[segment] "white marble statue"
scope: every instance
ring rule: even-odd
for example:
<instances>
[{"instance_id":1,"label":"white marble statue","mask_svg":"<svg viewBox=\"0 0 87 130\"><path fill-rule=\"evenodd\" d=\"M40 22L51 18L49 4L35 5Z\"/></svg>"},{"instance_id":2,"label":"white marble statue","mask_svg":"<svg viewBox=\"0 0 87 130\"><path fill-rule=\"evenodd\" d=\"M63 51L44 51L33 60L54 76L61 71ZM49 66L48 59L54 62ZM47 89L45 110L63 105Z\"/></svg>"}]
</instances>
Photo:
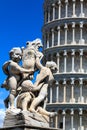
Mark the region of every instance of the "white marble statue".
<instances>
[{"instance_id":1,"label":"white marble statue","mask_svg":"<svg viewBox=\"0 0 87 130\"><path fill-rule=\"evenodd\" d=\"M36 112L49 116L49 115L53 117L54 113L46 111L44 106L47 96L48 92L48 88L50 85L54 85L55 81L55 80L52 73L53 71L57 70L57 64L52 61L48 61L44 67L41 63L43 56L42 52L39 51L39 48L42 47L42 43L40 39L35 39L37 40L26 42L26 47L22 49L18 48L14 48L9 52L10 58L10 60L4 63L3 67L2 67L4 72L7 76L7 78L2 85L4 87L10 91L10 95L5 99L5 104L8 108L8 102L10 103L9 107L12 109L15 108L14 103L15 97L17 97L17 106L15 107L22 109L20 110L28 111L36 113ZM34 84L32 81L33 77L36 70L39 70L39 74L37 74L36 80ZM22 66L21 66L18 64L21 59L22 61Z\"/></svg>"}]
</instances>

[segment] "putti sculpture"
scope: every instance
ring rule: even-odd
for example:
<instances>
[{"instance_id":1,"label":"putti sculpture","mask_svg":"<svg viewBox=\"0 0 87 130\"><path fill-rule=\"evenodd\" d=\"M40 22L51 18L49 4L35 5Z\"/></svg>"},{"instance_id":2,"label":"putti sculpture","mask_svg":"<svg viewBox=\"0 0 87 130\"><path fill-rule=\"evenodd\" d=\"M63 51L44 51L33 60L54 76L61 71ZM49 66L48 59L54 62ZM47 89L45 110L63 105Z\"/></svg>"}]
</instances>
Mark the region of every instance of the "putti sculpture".
<instances>
[{"instance_id":1,"label":"putti sculpture","mask_svg":"<svg viewBox=\"0 0 87 130\"><path fill-rule=\"evenodd\" d=\"M50 116L52 117L56 115L56 113L52 112L48 112L45 108L46 104L48 91L47 91L49 86L52 85L54 85L56 81L55 80L52 73L57 70L57 66L55 62L51 61L47 61L46 65L45 66L41 64L41 61L43 57L44 56L42 52L39 51L39 48L42 47L42 43L40 39L35 39L37 40L26 42L26 47L24 48L20 48L18 47L12 48L10 52L9 51L10 60L4 63L2 69L3 67L3 71L7 76L7 78L2 85L2 87L4 87L10 91L10 93L8 97L4 100L5 104L6 107L8 108L6 112L6 118L5 116L4 126L7 126L7 120L11 121L10 120L9 116L12 116L16 114L18 115L22 114L24 118L20 120L25 120L25 124L26 122L26 116L27 116L27 120L29 120L29 122L27 122L28 125L31 120L32 123L30 124L34 125L43 126L44 128L44 122L45 124L45 126L49 127L48 123L49 123L48 117ZM32 80L34 76L34 74L36 70L39 70L39 72L36 77L36 80L33 84ZM30 115L34 116L34 122L33 121L33 120L29 118L31 117ZM36 120L39 120L39 123L37 124L38 121L35 123L35 119ZM19 64L20 61L22 61L22 65ZM17 99L16 102L16 107L15 104L15 98ZM35 115L39 115L37 119L37 116ZM18 124L21 124L17 122L15 122ZM15 125L14 123L11 125ZM44 119L42 118L43 116L44 118ZM41 120L41 125L40 123Z\"/></svg>"}]
</instances>

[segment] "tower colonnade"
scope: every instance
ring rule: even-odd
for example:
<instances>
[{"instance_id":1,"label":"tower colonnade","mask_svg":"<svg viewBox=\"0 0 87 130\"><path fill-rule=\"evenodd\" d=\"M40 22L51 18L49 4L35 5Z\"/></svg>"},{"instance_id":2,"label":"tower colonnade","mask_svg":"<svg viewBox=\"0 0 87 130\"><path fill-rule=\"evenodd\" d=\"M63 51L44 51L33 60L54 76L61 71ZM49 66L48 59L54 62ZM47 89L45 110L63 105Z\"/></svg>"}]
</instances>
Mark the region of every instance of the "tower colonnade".
<instances>
[{"instance_id":1,"label":"tower colonnade","mask_svg":"<svg viewBox=\"0 0 87 130\"><path fill-rule=\"evenodd\" d=\"M68 79L63 79L62 76L62 74L60 78L57 82L55 87L53 86L49 87L49 97L48 95L49 102L50 104L54 103L61 104L74 104L72 103L77 104L83 104L87 103L87 96L86 98L87 92L86 88L87 84L87 79L85 78L78 78L80 77L75 78L71 77L73 78L69 78L70 76L69 74L67 78ZM78 89L78 93L77 90L77 88ZM77 87L78 85L78 88Z\"/></svg>"},{"instance_id":2,"label":"tower colonnade","mask_svg":"<svg viewBox=\"0 0 87 130\"><path fill-rule=\"evenodd\" d=\"M66 130L66 126L67 122L70 123L70 127L69 124L67 128L70 130L76 130L74 129L78 130L82 130L87 129L87 126L85 125L84 124L85 119L87 115L87 111L85 109L81 108L77 109L75 108L71 109L73 108L65 109L67 108L64 108L60 109L55 110L57 111L57 115L53 118L53 120L55 123L54 122L54 127L64 129L62 130ZM50 125L52 126L52 120Z\"/></svg>"},{"instance_id":3,"label":"tower colonnade","mask_svg":"<svg viewBox=\"0 0 87 130\"><path fill-rule=\"evenodd\" d=\"M57 19L59 20L63 18L70 18L70 17L74 18L79 17L79 18L81 17L85 18L83 17L87 17L87 15L86 11L87 11L86 7L87 1L85 0L52 0L54 1L49 1L51 2L47 4L48 0L46 3L44 7L44 22L45 24L53 21Z\"/></svg>"},{"instance_id":4,"label":"tower colonnade","mask_svg":"<svg viewBox=\"0 0 87 130\"><path fill-rule=\"evenodd\" d=\"M54 72L54 77L56 81L56 84L52 86L49 86L48 91L48 98L47 109L51 111L56 111L57 113L56 117L52 119L51 125L56 127L61 128L64 130L87 130L87 78L87 0L44 0L44 24L42 29L43 35L44 52L45 58L45 62L48 61L52 61L56 62L58 68L57 72Z\"/></svg>"},{"instance_id":5,"label":"tower colonnade","mask_svg":"<svg viewBox=\"0 0 87 130\"><path fill-rule=\"evenodd\" d=\"M87 50L85 48L81 49L77 48L79 49L75 48L74 49L72 48L66 48L65 50L64 46L62 50L62 48L58 50L57 49L56 47L53 52L49 52L49 50L47 50L46 59L46 61L52 61L56 62L58 70L57 73L72 73L70 72L75 73L85 73L86 75L87 71ZM85 61L84 63L83 65L83 61ZM69 61L69 65L68 63Z\"/></svg>"},{"instance_id":6,"label":"tower colonnade","mask_svg":"<svg viewBox=\"0 0 87 130\"><path fill-rule=\"evenodd\" d=\"M87 26L85 22L87 22L87 21L84 21L84 20L77 23L78 22L73 22L73 18L71 23L71 21L68 22L70 23L65 23L64 25L60 24L62 25L58 25L58 26L53 23L51 27L52 28L46 27L45 27L43 36L44 38L45 46L44 44L44 49L46 49L52 47L59 46L57 47L62 46L66 45L64 46L75 45L87 45L87 37L85 36L87 28Z\"/></svg>"}]
</instances>

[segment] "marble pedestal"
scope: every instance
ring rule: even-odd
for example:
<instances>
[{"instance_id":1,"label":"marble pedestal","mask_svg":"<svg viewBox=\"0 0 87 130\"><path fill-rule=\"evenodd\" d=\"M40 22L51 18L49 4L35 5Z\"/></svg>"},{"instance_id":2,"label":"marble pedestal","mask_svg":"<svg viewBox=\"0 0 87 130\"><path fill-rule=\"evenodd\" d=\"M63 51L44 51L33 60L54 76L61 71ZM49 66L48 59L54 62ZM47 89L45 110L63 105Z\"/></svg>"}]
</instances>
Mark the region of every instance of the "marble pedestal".
<instances>
[{"instance_id":1,"label":"marble pedestal","mask_svg":"<svg viewBox=\"0 0 87 130\"><path fill-rule=\"evenodd\" d=\"M1 130L59 130L54 128L49 127L49 118L46 116L42 115L38 113L32 113L28 111L22 111L19 109L15 109L11 110L9 108L6 112L5 118L4 121L3 128L0 129Z\"/></svg>"},{"instance_id":2,"label":"marble pedestal","mask_svg":"<svg viewBox=\"0 0 87 130\"><path fill-rule=\"evenodd\" d=\"M59 130L61 129L52 128L48 127L50 128L45 128L44 126L44 128L32 126L26 125L17 125L19 126L9 127L0 128L0 130Z\"/></svg>"}]
</instances>

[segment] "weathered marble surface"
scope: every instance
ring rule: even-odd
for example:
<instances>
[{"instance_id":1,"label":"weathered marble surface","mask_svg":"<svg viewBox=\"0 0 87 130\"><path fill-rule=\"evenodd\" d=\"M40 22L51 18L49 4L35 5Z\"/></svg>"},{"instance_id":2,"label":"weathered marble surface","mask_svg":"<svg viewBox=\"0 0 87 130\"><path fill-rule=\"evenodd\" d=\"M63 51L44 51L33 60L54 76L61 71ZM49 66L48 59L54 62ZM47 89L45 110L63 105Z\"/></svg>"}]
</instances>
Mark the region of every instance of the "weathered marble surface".
<instances>
[{"instance_id":1,"label":"weathered marble surface","mask_svg":"<svg viewBox=\"0 0 87 130\"><path fill-rule=\"evenodd\" d=\"M14 110L8 109L6 112L6 114L4 122L4 127L8 127L11 126L11 127L24 124L31 126L45 127L49 127L49 118L47 116L43 116L40 114L36 113L32 113L28 111L21 111L20 109L16 109Z\"/></svg>"}]
</instances>

